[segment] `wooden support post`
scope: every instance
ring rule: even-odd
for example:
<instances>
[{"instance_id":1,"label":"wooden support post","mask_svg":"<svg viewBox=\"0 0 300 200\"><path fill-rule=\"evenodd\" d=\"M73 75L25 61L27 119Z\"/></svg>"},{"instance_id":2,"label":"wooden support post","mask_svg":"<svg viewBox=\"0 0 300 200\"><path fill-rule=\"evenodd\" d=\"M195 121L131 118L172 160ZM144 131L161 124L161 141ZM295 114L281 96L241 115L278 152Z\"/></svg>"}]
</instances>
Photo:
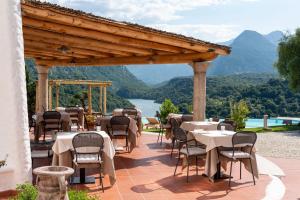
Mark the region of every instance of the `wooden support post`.
<instances>
[{"instance_id":1,"label":"wooden support post","mask_svg":"<svg viewBox=\"0 0 300 200\"><path fill-rule=\"evenodd\" d=\"M38 89L39 91L38 87L39 89L38 82L37 80L36 83L36 98L35 111L36 113L39 112L39 103L38 98L39 100L39 94Z\"/></svg>"},{"instance_id":2,"label":"wooden support post","mask_svg":"<svg viewBox=\"0 0 300 200\"><path fill-rule=\"evenodd\" d=\"M194 75L194 83L193 102L193 120L196 121L204 121L205 119L206 105L206 72L209 65L209 62L194 62L190 65L193 67Z\"/></svg>"},{"instance_id":3,"label":"wooden support post","mask_svg":"<svg viewBox=\"0 0 300 200\"><path fill-rule=\"evenodd\" d=\"M92 114L92 86L90 85L88 85L88 113L91 114Z\"/></svg>"},{"instance_id":4,"label":"wooden support post","mask_svg":"<svg viewBox=\"0 0 300 200\"><path fill-rule=\"evenodd\" d=\"M48 110L50 110L51 112L52 108L52 84L49 84L48 93L49 91L48 98L49 98L48 101Z\"/></svg>"},{"instance_id":5,"label":"wooden support post","mask_svg":"<svg viewBox=\"0 0 300 200\"><path fill-rule=\"evenodd\" d=\"M60 85L56 85L56 107L59 107L59 91Z\"/></svg>"},{"instance_id":6,"label":"wooden support post","mask_svg":"<svg viewBox=\"0 0 300 200\"><path fill-rule=\"evenodd\" d=\"M102 92L102 88L100 85L99 90L100 90L99 97L99 112L103 112L103 106L102 102L103 96Z\"/></svg>"},{"instance_id":7,"label":"wooden support post","mask_svg":"<svg viewBox=\"0 0 300 200\"><path fill-rule=\"evenodd\" d=\"M103 113L106 114L107 110L106 106L107 96L106 91L106 87L103 87Z\"/></svg>"},{"instance_id":8,"label":"wooden support post","mask_svg":"<svg viewBox=\"0 0 300 200\"><path fill-rule=\"evenodd\" d=\"M48 109L48 67L46 66L39 65L37 66L36 66L38 74L38 110L39 112L43 112Z\"/></svg>"}]
</instances>

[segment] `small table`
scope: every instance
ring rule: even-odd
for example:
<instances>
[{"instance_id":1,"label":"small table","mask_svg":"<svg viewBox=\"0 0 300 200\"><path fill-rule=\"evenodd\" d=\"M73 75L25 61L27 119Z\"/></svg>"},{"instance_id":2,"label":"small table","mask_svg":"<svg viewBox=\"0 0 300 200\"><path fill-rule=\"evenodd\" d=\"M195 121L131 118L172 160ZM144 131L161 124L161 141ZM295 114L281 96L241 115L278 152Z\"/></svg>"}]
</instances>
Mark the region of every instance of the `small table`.
<instances>
[{"instance_id":1,"label":"small table","mask_svg":"<svg viewBox=\"0 0 300 200\"><path fill-rule=\"evenodd\" d=\"M183 121L180 127L185 130L188 131L193 131L197 129L210 130L217 130L217 127L219 123L217 122L200 121L185 121L184 123Z\"/></svg>"}]
</instances>

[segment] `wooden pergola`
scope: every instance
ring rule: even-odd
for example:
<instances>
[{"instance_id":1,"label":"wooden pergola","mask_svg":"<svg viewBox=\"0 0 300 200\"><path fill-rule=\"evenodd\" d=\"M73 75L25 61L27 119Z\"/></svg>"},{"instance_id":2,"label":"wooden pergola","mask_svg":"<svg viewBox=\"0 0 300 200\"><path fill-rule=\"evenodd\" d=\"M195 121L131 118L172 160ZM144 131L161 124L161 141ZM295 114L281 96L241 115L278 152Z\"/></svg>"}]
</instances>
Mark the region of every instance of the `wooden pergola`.
<instances>
[{"instance_id":1,"label":"wooden pergola","mask_svg":"<svg viewBox=\"0 0 300 200\"><path fill-rule=\"evenodd\" d=\"M107 110L107 103L106 105L107 99L107 90L106 88L112 85L112 81L105 81L85 80L49 80L48 83L48 110L52 110L52 102L53 90L55 87L56 103L56 107L59 107L60 85L87 85L88 89L88 113L91 114L92 112L92 87L98 87L99 89L99 107L100 111L104 114L106 114ZM40 99L36 98L36 112L38 112L39 104L39 100ZM39 96L38 92L38 84L37 82L36 92L36 96Z\"/></svg>"},{"instance_id":2,"label":"wooden pergola","mask_svg":"<svg viewBox=\"0 0 300 200\"><path fill-rule=\"evenodd\" d=\"M194 87L193 108L195 120L204 120L205 116L206 98L206 72L209 62L213 60L219 55L226 55L230 53L230 48L225 46L215 44L177 34L162 31L139 25L125 22L121 22L70 9L47 3L30 0L23 0L21 5L22 13L25 57L35 59L37 65L38 75L38 87L39 111L43 107L48 108L48 69L54 66L114 66L138 64L174 64L183 63L190 64L194 70Z\"/></svg>"}]
</instances>

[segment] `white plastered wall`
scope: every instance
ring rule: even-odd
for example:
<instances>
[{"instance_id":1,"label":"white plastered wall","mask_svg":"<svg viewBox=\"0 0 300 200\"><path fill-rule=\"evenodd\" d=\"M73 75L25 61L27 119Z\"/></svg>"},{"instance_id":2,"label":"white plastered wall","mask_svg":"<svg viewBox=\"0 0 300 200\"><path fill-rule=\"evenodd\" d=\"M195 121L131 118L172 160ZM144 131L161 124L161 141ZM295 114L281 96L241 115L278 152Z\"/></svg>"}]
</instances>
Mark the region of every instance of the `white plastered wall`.
<instances>
[{"instance_id":1,"label":"white plastered wall","mask_svg":"<svg viewBox=\"0 0 300 200\"><path fill-rule=\"evenodd\" d=\"M17 184L23 183L31 180L31 169L30 144L28 130L26 87L23 40L21 10L20 9L20 0L0 0L0 83L0 160L4 158L7 153L8 155L7 166L0 168L0 191L10 190L15 188Z\"/></svg>"}]
</instances>

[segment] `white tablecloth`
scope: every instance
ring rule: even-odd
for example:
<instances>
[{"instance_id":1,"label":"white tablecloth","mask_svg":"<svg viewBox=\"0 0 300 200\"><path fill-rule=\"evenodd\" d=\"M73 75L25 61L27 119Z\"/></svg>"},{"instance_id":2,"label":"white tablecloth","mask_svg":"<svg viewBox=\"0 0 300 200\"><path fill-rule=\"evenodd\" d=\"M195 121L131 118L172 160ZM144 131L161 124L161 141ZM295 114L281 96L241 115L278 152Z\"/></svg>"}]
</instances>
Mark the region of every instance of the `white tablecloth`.
<instances>
[{"instance_id":1,"label":"white tablecloth","mask_svg":"<svg viewBox=\"0 0 300 200\"><path fill-rule=\"evenodd\" d=\"M63 166L72 167L72 159L70 150L72 150L73 149L72 140L74 136L79 133L69 132L61 132L57 134L57 137L52 149L54 153L52 165L58 165ZM113 184L115 183L116 179L114 164L114 163L113 159L115 154L115 150L112 143L110 138L106 132L102 131L92 131L99 134L103 137L104 141L103 158L103 171L104 175L109 175L110 179L110 183Z\"/></svg>"},{"instance_id":2,"label":"white tablecloth","mask_svg":"<svg viewBox=\"0 0 300 200\"><path fill-rule=\"evenodd\" d=\"M224 131L218 130L210 131L196 130L198 131L193 131L189 132L189 138L195 138L197 141L206 145L206 151L207 153L205 167L205 174L210 178L211 178L216 174L217 170L217 164L220 162L218 156L217 147L232 147L232 136L233 136L235 132L231 131ZM256 160L255 153L253 150L251 161L252 161L254 174L257 178L258 176L257 165ZM246 160L242 163L244 163L246 169L251 173L250 163ZM222 167L226 169L227 160L223 160Z\"/></svg>"},{"instance_id":3,"label":"white tablecloth","mask_svg":"<svg viewBox=\"0 0 300 200\"><path fill-rule=\"evenodd\" d=\"M217 130L217 127L219 123L217 122L200 121L185 121L187 122L182 122L181 127L183 129L187 131L192 131L196 129L211 130Z\"/></svg>"},{"instance_id":4,"label":"white tablecloth","mask_svg":"<svg viewBox=\"0 0 300 200\"><path fill-rule=\"evenodd\" d=\"M115 116L119 116L123 115L123 110L125 109L121 108L116 108L118 109L114 109L112 115ZM138 117L142 117L142 113L140 109L136 109L137 111L137 115Z\"/></svg>"}]
</instances>

